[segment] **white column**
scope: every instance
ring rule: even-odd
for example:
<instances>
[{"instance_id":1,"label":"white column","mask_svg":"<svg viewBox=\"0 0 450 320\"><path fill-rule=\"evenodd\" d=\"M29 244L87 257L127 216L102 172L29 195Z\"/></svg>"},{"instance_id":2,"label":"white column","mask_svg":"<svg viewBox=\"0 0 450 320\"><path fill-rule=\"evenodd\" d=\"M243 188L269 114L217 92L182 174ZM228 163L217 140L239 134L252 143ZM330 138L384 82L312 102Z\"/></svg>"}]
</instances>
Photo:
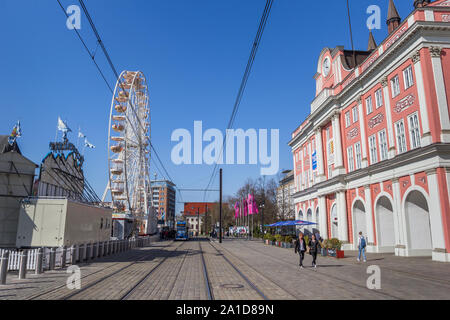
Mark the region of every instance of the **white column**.
<instances>
[{"instance_id":1,"label":"white column","mask_svg":"<svg viewBox=\"0 0 450 320\"><path fill-rule=\"evenodd\" d=\"M322 127L321 129L320 127L316 129L315 135L316 139L315 138L316 144L316 150L318 173L318 182L320 182L324 180L325 175L324 168L324 164L323 160L324 160L323 154L324 154L322 139Z\"/></svg>"},{"instance_id":2,"label":"white column","mask_svg":"<svg viewBox=\"0 0 450 320\"><path fill-rule=\"evenodd\" d=\"M368 166L367 145L367 141L364 122L365 122L364 111L364 109L362 103L362 97L360 96L357 101L358 114L359 118L359 125L361 137L362 158L361 166L364 168Z\"/></svg>"},{"instance_id":3,"label":"white column","mask_svg":"<svg viewBox=\"0 0 450 320\"><path fill-rule=\"evenodd\" d=\"M388 85L388 81L387 77L385 77L381 80L381 84L383 88L383 93L385 104L385 108L387 127L388 149L388 155L389 159L394 157L396 153L395 146L395 140L393 127L394 125L392 119L391 106L390 101L390 97Z\"/></svg>"},{"instance_id":4,"label":"white column","mask_svg":"<svg viewBox=\"0 0 450 320\"><path fill-rule=\"evenodd\" d=\"M407 242L404 234L405 228L401 198L400 187L398 178L392 179L393 196L394 222L394 226L395 238L396 242L395 251L396 255L402 256L406 255Z\"/></svg>"},{"instance_id":5,"label":"white column","mask_svg":"<svg viewBox=\"0 0 450 320\"><path fill-rule=\"evenodd\" d=\"M429 47L432 63L436 93L438 104L438 108L441 127L441 141L449 143L450 141L450 121L447 103L446 89L443 75L441 58L442 48L438 47Z\"/></svg>"},{"instance_id":6,"label":"white column","mask_svg":"<svg viewBox=\"0 0 450 320\"><path fill-rule=\"evenodd\" d=\"M338 112L333 115L332 122L333 133L334 145L334 167L335 165L333 177L334 176L345 173L345 170L343 164L342 146L341 137L340 125L339 118L339 114Z\"/></svg>"},{"instance_id":7,"label":"white column","mask_svg":"<svg viewBox=\"0 0 450 320\"><path fill-rule=\"evenodd\" d=\"M327 218L326 201L325 196L319 196L318 200L319 214L319 227L320 235L321 235L323 239L328 239L328 233Z\"/></svg>"},{"instance_id":8,"label":"white column","mask_svg":"<svg viewBox=\"0 0 450 320\"><path fill-rule=\"evenodd\" d=\"M418 49L411 57L414 64L415 80L417 84L420 113L420 120L421 118L420 125L421 123L423 133L421 139L421 146L423 147L431 144L432 142L429 121L427 105L425 96L425 92L423 76L420 59L420 52Z\"/></svg>"},{"instance_id":9,"label":"white column","mask_svg":"<svg viewBox=\"0 0 450 320\"><path fill-rule=\"evenodd\" d=\"M338 228L339 240L340 240L344 242L348 242L348 226L347 211L346 202L345 191L339 191L336 193L337 205L338 224Z\"/></svg>"},{"instance_id":10,"label":"white column","mask_svg":"<svg viewBox=\"0 0 450 320\"><path fill-rule=\"evenodd\" d=\"M429 207L430 221L433 251L432 255L434 260L446 261L445 248L446 248L445 241L444 233L442 215L446 213L441 207L441 202L439 192L439 188L436 169L433 169L426 172L427 174L429 190L430 200Z\"/></svg>"},{"instance_id":11,"label":"white column","mask_svg":"<svg viewBox=\"0 0 450 320\"><path fill-rule=\"evenodd\" d=\"M313 147L311 142L309 142L307 148L308 148L309 158L309 169L310 173L309 176L310 182L310 186L312 186L314 181L312 165L312 159Z\"/></svg>"},{"instance_id":12,"label":"white column","mask_svg":"<svg viewBox=\"0 0 450 320\"><path fill-rule=\"evenodd\" d=\"M373 214L372 201L371 190L369 185L364 186L365 192L365 199L366 219L366 225L367 229L366 232L368 241L368 245L374 246L374 237L373 218Z\"/></svg>"}]
</instances>

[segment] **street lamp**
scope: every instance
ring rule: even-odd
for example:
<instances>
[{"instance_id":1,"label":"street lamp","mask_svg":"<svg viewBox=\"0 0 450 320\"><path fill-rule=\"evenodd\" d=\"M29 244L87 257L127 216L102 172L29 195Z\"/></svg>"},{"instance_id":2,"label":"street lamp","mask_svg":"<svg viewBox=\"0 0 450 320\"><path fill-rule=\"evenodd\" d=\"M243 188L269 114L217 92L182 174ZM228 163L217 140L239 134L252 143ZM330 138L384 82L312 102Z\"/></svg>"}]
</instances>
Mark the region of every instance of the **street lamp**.
<instances>
[{"instance_id":1,"label":"street lamp","mask_svg":"<svg viewBox=\"0 0 450 320\"><path fill-rule=\"evenodd\" d=\"M264 209L265 205L263 202L259 207L261 210L261 231L264 238Z\"/></svg>"}]
</instances>

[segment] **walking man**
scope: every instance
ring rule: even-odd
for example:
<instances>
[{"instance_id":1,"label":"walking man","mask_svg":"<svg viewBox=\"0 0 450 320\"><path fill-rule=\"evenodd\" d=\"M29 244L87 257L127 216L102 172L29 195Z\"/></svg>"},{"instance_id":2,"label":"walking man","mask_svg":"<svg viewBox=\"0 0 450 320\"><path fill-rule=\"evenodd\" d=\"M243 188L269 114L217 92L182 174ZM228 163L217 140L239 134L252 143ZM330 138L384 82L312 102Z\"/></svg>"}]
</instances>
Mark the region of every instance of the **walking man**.
<instances>
[{"instance_id":1,"label":"walking man","mask_svg":"<svg viewBox=\"0 0 450 320\"><path fill-rule=\"evenodd\" d=\"M309 240L309 244L308 245L310 249L310 253L312 257L312 266L315 268L317 268L316 260L317 258L317 254L319 250L320 244L319 245L319 240L317 239L315 234L313 234L311 240Z\"/></svg>"},{"instance_id":2,"label":"walking man","mask_svg":"<svg viewBox=\"0 0 450 320\"><path fill-rule=\"evenodd\" d=\"M298 240L296 241L295 248L295 253L299 252L300 260L299 264L301 269L303 269L303 264L304 256L306 249L306 245L305 241L303 237L303 233L300 232Z\"/></svg>"},{"instance_id":3,"label":"walking man","mask_svg":"<svg viewBox=\"0 0 450 320\"><path fill-rule=\"evenodd\" d=\"M366 246L366 240L361 231L359 232L358 247L359 252L358 256L357 261L360 262L361 256L362 255L364 263L365 261L366 263L366 256L365 252Z\"/></svg>"}]
</instances>

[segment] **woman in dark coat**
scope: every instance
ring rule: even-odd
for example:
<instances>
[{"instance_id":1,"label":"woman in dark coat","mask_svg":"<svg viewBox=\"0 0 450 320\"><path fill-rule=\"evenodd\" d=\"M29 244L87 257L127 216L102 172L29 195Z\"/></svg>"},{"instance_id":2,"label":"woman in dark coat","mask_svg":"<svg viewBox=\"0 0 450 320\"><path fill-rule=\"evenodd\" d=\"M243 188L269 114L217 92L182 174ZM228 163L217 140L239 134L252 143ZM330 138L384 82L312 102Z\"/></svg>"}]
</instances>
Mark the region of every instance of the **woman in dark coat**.
<instances>
[{"instance_id":1,"label":"woman in dark coat","mask_svg":"<svg viewBox=\"0 0 450 320\"><path fill-rule=\"evenodd\" d=\"M317 255L319 251L320 245L319 241L317 240L315 235L313 233L312 238L309 242L308 246L310 249L310 253L313 259L312 264L312 265L315 269L317 267L316 262Z\"/></svg>"},{"instance_id":2,"label":"woman in dark coat","mask_svg":"<svg viewBox=\"0 0 450 320\"><path fill-rule=\"evenodd\" d=\"M298 251L300 258L300 262L299 264L301 269L303 269L303 264L304 254L306 250L306 245L305 241L303 237L303 233L301 233L300 232L299 237L295 244L295 253L297 253Z\"/></svg>"}]
</instances>

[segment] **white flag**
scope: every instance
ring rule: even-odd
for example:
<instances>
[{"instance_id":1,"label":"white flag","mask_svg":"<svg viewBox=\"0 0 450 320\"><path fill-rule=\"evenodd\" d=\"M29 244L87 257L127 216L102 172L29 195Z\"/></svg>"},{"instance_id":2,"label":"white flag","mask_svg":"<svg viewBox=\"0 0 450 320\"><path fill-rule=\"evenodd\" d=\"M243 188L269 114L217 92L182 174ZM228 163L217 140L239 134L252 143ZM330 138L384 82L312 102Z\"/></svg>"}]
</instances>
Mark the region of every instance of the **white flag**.
<instances>
[{"instance_id":1,"label":"white flag","mask_svg":"<svg viewBox=\"0 0 450 320\"><path fill-rule=\"evenodd\" d=\"M93 144L89 143L87 139L85 139L85 147L87 147L92 149L96 148L95 147Z\"/></svg>"},{"instance_id":2,"label":"white flag","mask_svg":"<svg viewBox=\"0 0 450 320\"><path fill-rule=\"evenodd\" d=\"M79 129L78 137L81 138L86 138L86 137Z\"/></svg>"},{"instance_id":3,"label":"white flag","mask_svg":"<svg viewBox=\"0 0 450 320\"><path fill-rule=\"evenodd\" d=\"M57 128L58 130L66 133L68 132L72 132L72 130L67 126L66 122L62 121L60 117L58 117L58 124Z\"/></svg>"}]
</instances>

